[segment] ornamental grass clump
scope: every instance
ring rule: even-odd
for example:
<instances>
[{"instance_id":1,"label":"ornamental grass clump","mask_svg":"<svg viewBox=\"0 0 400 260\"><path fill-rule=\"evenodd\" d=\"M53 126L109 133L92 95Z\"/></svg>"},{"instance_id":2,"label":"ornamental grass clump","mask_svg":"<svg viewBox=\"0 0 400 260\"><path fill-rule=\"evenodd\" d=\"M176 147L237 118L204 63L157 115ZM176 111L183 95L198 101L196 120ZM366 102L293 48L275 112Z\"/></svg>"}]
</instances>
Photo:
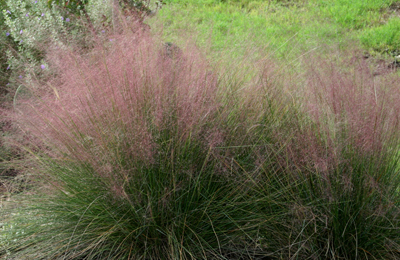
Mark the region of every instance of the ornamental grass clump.
<instances>
[{"instance_id":1,"label":"ornamental grass clump","mask_svg":"<svg viewBox=\"0 0 400 260\"><path fill-rule=\"evenodd\" d=\"M398 76L392 75L377 78L372 75L367 63L354 58L346 63L346 59L340 58L343 63L340 69L335 63L316 59L309 59L305 65L307 71L300 82L302 94L302 110L308 114L294 134L292 139L287 141L285 147L286 161L281 161L282 169L281 174L294 176L296 185L288 186L282 199L276 200L277 204L284 208L287 214L274 226L265 226L264 234L274 243L279 239L281 251L276 250L276 255L287 259L399 259L400 240L399 205L399 183L399 102Z\"/></svg>"},{"instance_id":2,"label":"ornamental grass clump","mask_svg":"<svg viewBox=\"0 0 400 260\"><path fill-rule=\"evenodd\" d=\"M57 80L49 83L50 91L19 105L16 120L30 137L28 147L38 162L35 172L44 185L36 196L29 196L30 206L19 208L5 234L9 241L0 254L21 258L52 259L208 259L251 258L264 254L266 245L258 245L258 224L265 222L258 211L256 193L252 189L260 177L257 169L267 152L272 153L265 142L273 139L276 131L290 109L286 106L284 98L279 99L279 91L262 87L265 82L240 75L243 71L221 74L216 66L212 66L198 49L189 43L178 55L166 55L165 45L142 30L114 36L113 41L95 49L87 58L56 49L47 59L62 72Z\"/></svg>"},{"instance_id":3,"label":"ornamental grass clump","mask_svg":"<svg viewBox=\"0 0 400 260\"><path fill-rule=\"evenodd\" d=\"M10 256L22 259L398 259L400 250L399 221L399 100L398 75L374 77L363 60L338 58L341 68L334 63L309 56L300 73L268 60L252 63L232 62L228 68L209 61L193 44L173 44L176 51L171 52L171 44L166 44L141 27L129 29L85 55L80 55L68 50L48 49L48 64L60 72L57 78L47 82L48 90L31 92L34 98L16 103L15 121L24 134L23 145L33 156L29 169L40 185L35 194L25 198L20 196L19 203L7 212L0 236L0 258Z\"/></svg>"}]
</instances>

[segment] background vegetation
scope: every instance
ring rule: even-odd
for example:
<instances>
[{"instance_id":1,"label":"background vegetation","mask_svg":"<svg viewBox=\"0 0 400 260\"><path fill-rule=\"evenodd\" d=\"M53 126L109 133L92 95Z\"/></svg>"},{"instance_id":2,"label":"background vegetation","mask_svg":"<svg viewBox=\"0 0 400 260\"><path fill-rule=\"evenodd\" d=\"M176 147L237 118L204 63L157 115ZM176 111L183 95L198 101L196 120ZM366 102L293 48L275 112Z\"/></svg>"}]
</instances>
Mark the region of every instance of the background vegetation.
<instances>
[{"instance_id":1,"label":"background vegetation","mask_svg":"<svg viewBox=\"0 0 400 260\"><path fill-rule=\"evenodd\" d=\"M184 30L191 29L197 33L200 42L208 43L208 39L212 38L211 44L214 49L226 51L227 47L233 47L236 51L249 45L268 46L270 50L279 56L291 60L305 52L319 47L323 45L339 44L339 46L347 46L362 37L364 47L377 50L384 53L386 49L379 45L382 40L394 48L389 41L392 36L379 34L374 28L386 28L388 20L398 21L398 6L396 1L378 1L374 0L362 1L321 1L317 0L303 1L196 1L187 0L183 1L169 0L169 8L162 9L160 13L162 25L157 23L157 27L162 27L165 34L169 37L175 37Z\"/></svg>"}]
</instances>

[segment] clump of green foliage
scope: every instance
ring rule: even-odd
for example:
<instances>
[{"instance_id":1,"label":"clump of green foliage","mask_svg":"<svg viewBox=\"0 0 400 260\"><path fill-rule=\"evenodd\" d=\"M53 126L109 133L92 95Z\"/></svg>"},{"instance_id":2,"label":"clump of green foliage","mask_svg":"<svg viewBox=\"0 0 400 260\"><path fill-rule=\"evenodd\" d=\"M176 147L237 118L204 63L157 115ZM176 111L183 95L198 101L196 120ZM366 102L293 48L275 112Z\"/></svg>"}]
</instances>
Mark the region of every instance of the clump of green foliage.
<instances>
[{"instance_id":1,"label":"clump of green foliage","mask_svg":"<svg viewBox=\"0 0 400 260\"><path fill-rule=\"evenodd\" d=\"M53 4L50 9L46 1L30 1L20 0L18 1L7 1L7 9L3 10L4 20L10 38L15 43L14 47L6 49L6 55L8 66L12 73L9 83L14 90L19 86L32 83L32 77L44 78L50 74L45 72L50 69L45 59L46 51L53 46L60 48L70 48L77 45L84 46L88 44L85 35L89 34L85 26L78 21L78 17L64 9Z\"/></svg>"}]
</instances>

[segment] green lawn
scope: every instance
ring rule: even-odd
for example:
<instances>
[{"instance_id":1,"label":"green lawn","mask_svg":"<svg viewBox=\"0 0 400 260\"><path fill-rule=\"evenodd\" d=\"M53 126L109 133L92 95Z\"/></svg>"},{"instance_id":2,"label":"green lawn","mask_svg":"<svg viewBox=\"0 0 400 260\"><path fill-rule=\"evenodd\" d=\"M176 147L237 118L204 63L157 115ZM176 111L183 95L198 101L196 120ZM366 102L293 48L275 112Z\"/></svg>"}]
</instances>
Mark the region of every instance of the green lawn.
<instances>
[{"instance_id":1,"label":"green lawn","mask_svg":"<svg viewBox=\"0 0 400 260\"><path fill-rule=\"evenodd\" d=\"M326 1L315 0L305 1L197 1L188 0L184 1L168 0L166 7L162 9L157 17L149 22L155 30L162 29L166 39L172 41L182 40L186 39L185 30L192 37L196 38L200 45L210 47L214 51L218 53L233 49L240 53L249 46L266 47L273 51L277 56L288 59L292 59L305 52L319 48L323 45L338 45L343 48L354 44L369 51L384 52L388 49L398 49L399 35L395 33L399 18L392 0ZM386 34L381 31L388 31Z\"/></svg>"}]
</instances>

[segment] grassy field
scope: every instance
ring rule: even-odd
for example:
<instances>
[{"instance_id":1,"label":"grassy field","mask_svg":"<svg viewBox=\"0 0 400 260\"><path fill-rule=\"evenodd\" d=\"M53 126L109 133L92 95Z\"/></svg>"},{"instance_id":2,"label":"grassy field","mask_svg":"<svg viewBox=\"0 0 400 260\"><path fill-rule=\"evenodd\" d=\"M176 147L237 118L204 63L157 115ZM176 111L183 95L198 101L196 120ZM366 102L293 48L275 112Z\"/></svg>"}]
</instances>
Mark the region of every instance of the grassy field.
<instances>
[{"instance_id":1,"label":"grassy field","mask_svg":"<svg viewBox=\"0 0 400 260\"><path fill-rule=\"evenodd\" d=\"M391 54L398 49L399 36L395 27L399 20L398 13L398 6L392 0L378 1L374 0L362 1L321 1L317 0L303 1L206 1L176 1L170 0L167 7L161 10L157 20L154 24L155 29L162 28L166 38L171 40L186 39L185 31L189 31L191 36L196 38L202 46L211 47L213 51L224 52L228 49L242 50L254 45L267 48L281 58L293 59L306 52L327 45L338 45L343 48L356 44L359 48L364 48L368 51Z\"/></svg>"},{"instance_id":2,"label":"grassy field","mask_svg":"<svg viewBox=\"0 0 400 260\"><path fill-rule=\"evenodd\" d=\"M308 0L279 1L243 0L164 0L161 10L157 1L116 1L51 1L0 1L4 10L0 18L2 62L0 128L0 260L23 259L222 259L226 260L253 259L400 259L400 149L400 91L398 65L400 50L400 2L392 0Z\"/></svg>"}]
</instances>

